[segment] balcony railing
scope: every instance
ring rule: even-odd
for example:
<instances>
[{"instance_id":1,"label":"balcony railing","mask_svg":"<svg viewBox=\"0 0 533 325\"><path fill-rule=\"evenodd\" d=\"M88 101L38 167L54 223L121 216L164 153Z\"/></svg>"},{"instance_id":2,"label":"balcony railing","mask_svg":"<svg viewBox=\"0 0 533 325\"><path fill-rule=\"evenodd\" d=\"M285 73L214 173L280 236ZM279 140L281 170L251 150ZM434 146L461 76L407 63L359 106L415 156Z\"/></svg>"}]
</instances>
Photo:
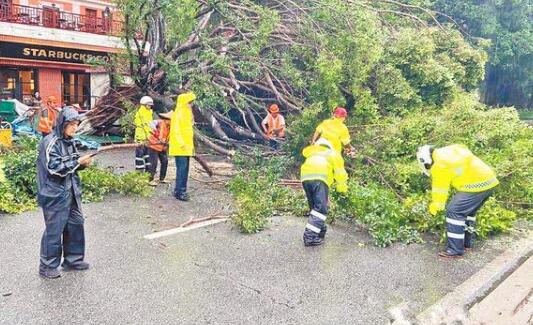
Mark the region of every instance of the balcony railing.
<instances>
[{"instance_id":1,"label":"balcony railing","mask_svg":"<svg viewBox=\"0 0 533 325\"><path fill-rule=\"evenodd\" d=\"M111 18L100 18L60 11L52 8L43 8L33 7L11 4L0 4L0 21L53 28L98 34L118 36L123 32L123 22L114 20Z\"/></svg>"}]
</instances>

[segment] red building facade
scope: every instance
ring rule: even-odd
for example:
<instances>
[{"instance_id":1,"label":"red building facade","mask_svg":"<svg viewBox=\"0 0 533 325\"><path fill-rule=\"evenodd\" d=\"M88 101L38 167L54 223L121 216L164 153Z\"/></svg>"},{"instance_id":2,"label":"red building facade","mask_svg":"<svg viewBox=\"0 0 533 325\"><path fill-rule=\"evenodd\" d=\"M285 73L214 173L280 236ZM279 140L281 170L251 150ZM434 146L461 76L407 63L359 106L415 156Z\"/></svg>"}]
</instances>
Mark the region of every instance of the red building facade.
<instances>
[{"instance_id":1,"label":"red building facade","mask_svg":"<svg viewBox=\"0 0 533 325\"><path fill-rule=\"evenodd\" d=\"M0 0L0 98L16 98L22 101L28 100L39 92L40 97L44 99L53 95L65 104L76 104L85 109L93 107L97 99L107 92L110 78L104 67L110 56L121 51L122 45L119 37L122 31L122 25L119 16L111 2L98 0L92 1L49 1L27 0Z\"/></svg>"}]
</instances>

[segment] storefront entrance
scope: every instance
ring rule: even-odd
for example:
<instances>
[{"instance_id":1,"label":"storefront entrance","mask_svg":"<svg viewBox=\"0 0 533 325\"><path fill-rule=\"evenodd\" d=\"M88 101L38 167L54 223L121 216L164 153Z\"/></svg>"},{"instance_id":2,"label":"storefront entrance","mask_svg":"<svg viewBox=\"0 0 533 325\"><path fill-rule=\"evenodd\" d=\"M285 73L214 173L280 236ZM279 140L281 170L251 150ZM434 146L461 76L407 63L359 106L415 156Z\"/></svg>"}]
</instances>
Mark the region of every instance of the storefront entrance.
<instances>
[{"instance_id":1,"label":"storefront entrance","mask_svg":"<svg viewBox=\"0 0 533 325\"><path fill-rule=\"evenodd\" d=\"M24 69L6 68L2 67L0 70L0 99L17 99L22 102L31 100L38 88L38 71L35 69Z\"/></svg>"},{"instance_id":2,"label":"storefront entrance","mask_svg":"<svg viewBox=\"0 0 533 325\"><path fill-rule=\"evenodd\" d=\"M62 74L62 86L63 92L62 96L65 104L68 105L73 105L77 104L81 108L86 110L90 109L91 103L91 81L90 74L87 73L69 72L64 71Z\"/></svg>"}]
</instances>

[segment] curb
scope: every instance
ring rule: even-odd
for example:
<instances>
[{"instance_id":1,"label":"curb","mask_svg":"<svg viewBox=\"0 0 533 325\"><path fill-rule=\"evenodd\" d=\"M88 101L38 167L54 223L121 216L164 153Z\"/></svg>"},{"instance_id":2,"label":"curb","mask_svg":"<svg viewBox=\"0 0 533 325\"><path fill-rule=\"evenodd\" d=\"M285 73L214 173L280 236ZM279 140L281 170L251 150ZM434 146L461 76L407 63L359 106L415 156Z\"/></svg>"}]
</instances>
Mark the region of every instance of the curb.
<instances>
[{"instance_id":1,"label":"curb","mask_svg":"<svg viewBox=\"0 0 533 325\"><path fill-rule=\"evenodd\" d=\"M425 310L417 316L409 315L409 311L404 304L389 310L392 319L390 323L394 325L431 324L461 324L468 321L469 311L473 306L481 301L486 297L504 281L527 260L533 256L533 234L528 234L528 236L523 238L512 244L511 248L502 253L480 270L452 291L447 294L436 303Z\"/></svg>"}]
</instances>

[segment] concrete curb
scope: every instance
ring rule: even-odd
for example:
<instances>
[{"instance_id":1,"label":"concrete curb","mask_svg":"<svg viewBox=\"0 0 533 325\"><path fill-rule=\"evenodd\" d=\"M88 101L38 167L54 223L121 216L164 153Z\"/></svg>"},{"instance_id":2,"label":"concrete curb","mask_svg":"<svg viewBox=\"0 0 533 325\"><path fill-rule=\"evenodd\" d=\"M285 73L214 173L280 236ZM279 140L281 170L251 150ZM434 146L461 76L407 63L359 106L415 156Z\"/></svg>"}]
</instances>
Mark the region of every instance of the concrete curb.
<instances>
[{"instance_id":1,"label":"concrete curb","mask_svg":"<svg viewBox=\"0 0 533 325\"><path fill-rule=\"evenodd\" d=\"M469 309L489 295L493 290L505 280L529 258L533 255L533 234L529 234L528 236L517 241L507 250L501 254L471 277L436 303L415 317L409 314L409 310L403 305L390 309L392 319L391 324L397 325L416 324L461 324L467 322L468 318Z\"/></svg>"}]
</instances>

